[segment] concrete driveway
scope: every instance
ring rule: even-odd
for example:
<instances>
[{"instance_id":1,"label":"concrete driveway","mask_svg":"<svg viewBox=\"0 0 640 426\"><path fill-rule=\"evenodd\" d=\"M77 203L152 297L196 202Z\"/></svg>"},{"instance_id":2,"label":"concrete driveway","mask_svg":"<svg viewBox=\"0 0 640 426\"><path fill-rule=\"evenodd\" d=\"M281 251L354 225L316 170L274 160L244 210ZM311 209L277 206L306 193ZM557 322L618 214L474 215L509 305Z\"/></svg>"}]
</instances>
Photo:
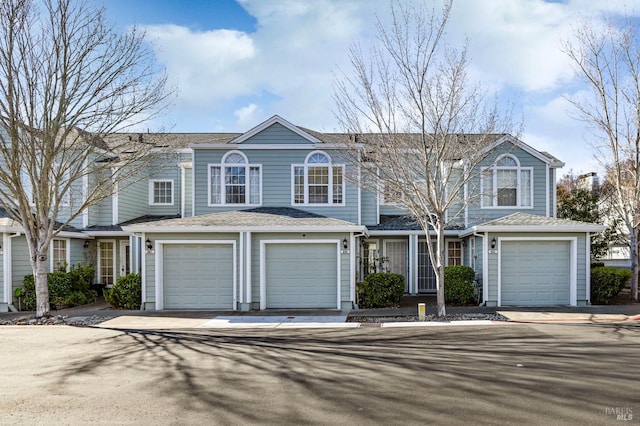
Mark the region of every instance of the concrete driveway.
<instances>
[{"instance_id":1,"label":"concrete driveway","mask_svg":"<svg viewBox=\"0 0 640 426\"><path fill-rule=\"evenodd\" d=\"M426 424L619 424L616 413L631 415L636 423L640 412L637 369L640 328L634 324L567 325L522 324L464 327L383 328L271 330L120 330L100 328L59 326L39 327L0 326L2 382L0 389L0 424L133 424L137 425L264 424L351 424L355 425Z\"/></svg>"}]
</instances>

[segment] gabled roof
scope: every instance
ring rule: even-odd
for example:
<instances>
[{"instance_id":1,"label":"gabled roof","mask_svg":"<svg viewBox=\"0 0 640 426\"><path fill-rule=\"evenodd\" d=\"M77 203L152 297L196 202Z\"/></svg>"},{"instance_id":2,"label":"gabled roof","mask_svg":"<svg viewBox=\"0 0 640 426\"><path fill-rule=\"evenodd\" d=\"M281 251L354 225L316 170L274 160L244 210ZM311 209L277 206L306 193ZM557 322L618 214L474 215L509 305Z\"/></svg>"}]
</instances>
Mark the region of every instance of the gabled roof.
<instances>
[{"instance_id":1,"label":"gabled roof","mask_svg":"<svg viewBox=\"0 0 640 426\"><path fill-rule=\"evenodd\" d=\"M280 124L292 132L297 134L312 143L321 143L322 141L289 122L278 115L275 115L229 142L231 144L240 144L266 129L276 123Z\"/></svg>"},{"instance_id":2,"label":"gabled roof","mask_svg":"<svg viewBox=\"0 0 640 426\"><path fill-rule=\"evenodd\" d=\"M365 227L346 221L286 207L262 207L253 209L214 213L190 217L124 225L123 229L128 232L224 232L259 231L266 232L270 231L289 232L363 232Z\"/></svg>"},{"instance_id":3,"label":"gabled roof","mask_svg":"<svg viewBox=\"0 0 640 426\"><path fill-rule=\"evenodd\" d=\"M461 232L460 237L471 235L475 232L601 232L605 230L607 226L596 224L566 219L562 219L519 212L513 214L479 224L471 227Z\"/></svg>"}]
</instances>

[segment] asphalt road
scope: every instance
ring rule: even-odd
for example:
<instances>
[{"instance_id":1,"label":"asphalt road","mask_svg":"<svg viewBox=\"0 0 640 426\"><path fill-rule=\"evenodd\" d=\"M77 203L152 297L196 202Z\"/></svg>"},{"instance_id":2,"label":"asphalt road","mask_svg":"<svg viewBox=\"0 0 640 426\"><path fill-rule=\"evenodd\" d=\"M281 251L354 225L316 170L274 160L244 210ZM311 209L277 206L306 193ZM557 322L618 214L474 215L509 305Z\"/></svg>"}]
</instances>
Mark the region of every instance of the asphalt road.
<instances>
[{"instance_id":1,"label":"asphalt road","mask_svg":"<svg viewBox=\"0 0 640 426\"><path fill-rule=\"evenodd\" d=\"M505 325L450 327L271 330L216 330L128 331L62 326L0 327L0 424L30 425L131 424L139 425L234 424L312 425L515 424L640 424L640 325Z\"/></svg>"}]
</instances>

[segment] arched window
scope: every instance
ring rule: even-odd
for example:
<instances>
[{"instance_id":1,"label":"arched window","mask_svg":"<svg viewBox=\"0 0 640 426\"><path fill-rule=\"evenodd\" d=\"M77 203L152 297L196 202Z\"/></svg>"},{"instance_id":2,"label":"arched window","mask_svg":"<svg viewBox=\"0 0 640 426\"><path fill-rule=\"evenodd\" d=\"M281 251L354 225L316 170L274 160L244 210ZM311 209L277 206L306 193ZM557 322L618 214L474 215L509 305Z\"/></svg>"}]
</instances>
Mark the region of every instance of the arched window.
<instances>
[{"instance_id":1,"label":"arched window","mask_svg":"<svg viewBox=\"0 0 640 426\"><path fill-rule=\"evenodd\" d=\"M511 154L504 154L496 159L492 167L483 170L482 177L482 207L489 208L507 208L518 207L529 208L533 207L533 169L530 167L521 167L520 162L517 157Z\"/></svg>"},{"instance_id":2,"label":"arched window","mask_svg":"<svg viewBox=\"0 0 640 426\"><path fill-rule=\"evenodd\" d=\"M209 205L224 205L228 204L261 205L261 165L255 165L249 164L248 160L244 153L237 151L230 151L223 156L220 164L209 164Z\"/></svg>"},{"instance_id":3,"label":"arched window","mask_svg":"<svg viewBox=\"0 0 640 426\"><path fill-rule=\"evenodd\" d=\"M297 165L293 165L292 187L292 205L344 205L344 165L339 165L333 164L330 157L325 153L321 151L314 151L307 155L304 164Z\"/></svg>"}]
</instances>

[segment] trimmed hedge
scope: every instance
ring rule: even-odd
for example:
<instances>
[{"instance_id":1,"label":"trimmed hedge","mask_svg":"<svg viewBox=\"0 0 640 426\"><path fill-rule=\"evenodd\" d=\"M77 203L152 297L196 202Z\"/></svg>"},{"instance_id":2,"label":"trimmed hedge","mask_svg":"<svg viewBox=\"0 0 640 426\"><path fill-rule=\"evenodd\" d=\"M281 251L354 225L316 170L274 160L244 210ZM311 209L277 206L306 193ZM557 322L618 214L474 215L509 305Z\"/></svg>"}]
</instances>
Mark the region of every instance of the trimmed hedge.
<instances>
[{"instance_id":1,"label":"trimmed hedge","mask_svg":"<svg viewBox=\"0 0 640 426\"><path fill-rule=\"evenodd\" d=\"M401 274L387 273L374 273L366 276L362 283L359 284L359 308L365 308L363 309L392 307L398 305L405 291L405 279Z\"/></svg>"},{"instance_id":2,"label":"trimmed hedge","mask_svg":"<svg viewBox=\"0 0 640 426\"><path fill-rule=\"evenodd\" d=\"M118 277L115 284L109 289L104 289L103 292L106 302L110 304L113 308L136 310L140 309L141 303L141 275L132 273L124 276Z\"/></svg>"},{"instance_id":3,"label":"trimmed hedge","mask_svg":"<svg viewBox=\"0 0 640 426\"><path fill-rule=\"evenodd\" d=\"M591 270L591 302L597 304L608 304L613 297L617 296L620 291L624 288L631 277L632 274L630 270L624 269L619 269L611 267L596 267Z\"/></svg>"},{"instance_id":4,"label":"trimmed hedge","mask_svg":"<svg viewBox=\"0 0 640 426\"><path fill-rule=\"evenodd\" d=\"M476 298L474 290L475 271L471 267L459 265L447 266L444 269L444 291L445 303L465 305L476 302Z\"/></svg>"}]
</instances>

